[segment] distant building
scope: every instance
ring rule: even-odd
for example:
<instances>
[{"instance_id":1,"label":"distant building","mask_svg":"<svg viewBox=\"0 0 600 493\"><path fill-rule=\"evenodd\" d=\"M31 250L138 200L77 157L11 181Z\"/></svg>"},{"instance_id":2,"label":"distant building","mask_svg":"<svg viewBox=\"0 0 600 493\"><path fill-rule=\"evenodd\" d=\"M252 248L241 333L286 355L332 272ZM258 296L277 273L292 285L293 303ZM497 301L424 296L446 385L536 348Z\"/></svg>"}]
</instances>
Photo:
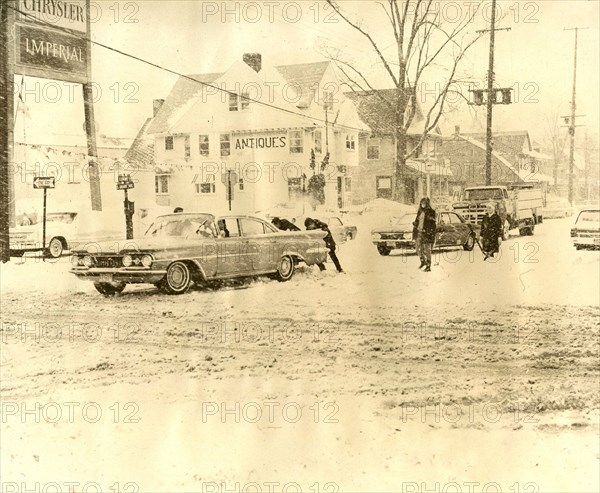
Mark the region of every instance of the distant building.
<instances>
[{"instance_id":1,"label":"distant building","mask_svg":"<svg viewBox=\"0 0 600 493\"><path fill-rule=\"evenodd\" d=\"M492 169L492 183L504 185L517 182L539 182L548 184L552 183L552 177L543 172L551 158L533 148L527 131L515 131L513 132L497 132L493 134ZM451 191L457 193L467 186L485 185L486 141L486 135L479 133L469 133L461 134L458 126L454 135L442 139L440 143L440 156L451 170L450 185Z\"/></svg>"},{"instance_id":2,"label":"distant building","mask_svg":"<svg viewBox=\"0 0 600 493\"><path fill-rule=\"evenodd\" d=\"M392 102L398 97L398 90L394 89L372 91L348 92L344 94L356 104L361 121L370 128L370 132L361 133L358 147L359 157L359 167L355 174L353 193L353 202L357 205L376 198L391 199L395 184L396 145L394 135L395 118L393 110L382 98ZM430 172L431 195L442 195L447 193L448 171L436 156L441 136L437 128L427 136L422 144L418 147L423 131L423 117L420 106L415 100L415 114L408 132L407 150L410 152L417 147L416 152L407 162L405 173L405 180L407 193L406 202L417 203L420 198L426 195L427 173Z\"/></svg>"},{"instance_id":3,"label":"distant building","mask_svg":"<svg viewBox=\"0 0 600 493\"><path fill-rule=\"evenodd\" d=\"M325 172L327 179L325 195L327 208L337 208L349 203L352 191L352 170L358 166L358 138L360 131L368 131L358 117L354 104L339 91L340 84L330 62L325 62L268 67L259 54L246 54L243 61L236 62L226 72L185 76L181 76L165 99L155 101L154 117L146 122L125 157L133 166L152 167L155 171L155 191L157 205L179 206L187 210L223 211L228 209L227 178L229 170L234 173L232 210L250 212L299 199L313 173L309 166L313 149L317 168L329 150L330 160Z\"/></svg>"}]
</instances>

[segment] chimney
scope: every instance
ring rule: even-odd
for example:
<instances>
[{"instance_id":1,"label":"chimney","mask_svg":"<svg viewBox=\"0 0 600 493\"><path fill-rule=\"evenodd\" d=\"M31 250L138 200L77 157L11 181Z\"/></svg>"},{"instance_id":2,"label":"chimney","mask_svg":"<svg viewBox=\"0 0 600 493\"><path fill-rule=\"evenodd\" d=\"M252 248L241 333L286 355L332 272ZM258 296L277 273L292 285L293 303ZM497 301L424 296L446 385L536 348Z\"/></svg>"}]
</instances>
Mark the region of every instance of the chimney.
<instances>
[{"instance_id":1,"label":"chimney","mask_svg":"<svg viewBox=\"0 0 600 493\"><path fill-rule=\"evenodd\" d=\"M459 135L460 133L460 126L456 125L455 126L455 132L454 130L455 135Z\"/></svg>"},{"instance_id":2,"label":"chimney","mask_svg":"<svg viewBox=\"0 0 600 493\"><path fill-rule=\"evenodd\" d=\"M249 66L257 73L261 71L262 65L262 57L260 53L245 53L243 56L243 61Z\"/></svg>"},{"instance_id":3,"label":"chimney","mask_svg":"<svg viewBox=\"0 0 600 493\"><path fill-rule=\"evenodd\" d=\"M164 99L154 99L153 102L153 115L155 118L157 114L161 108L165 101Z\"/></svg>"}]
</instances>

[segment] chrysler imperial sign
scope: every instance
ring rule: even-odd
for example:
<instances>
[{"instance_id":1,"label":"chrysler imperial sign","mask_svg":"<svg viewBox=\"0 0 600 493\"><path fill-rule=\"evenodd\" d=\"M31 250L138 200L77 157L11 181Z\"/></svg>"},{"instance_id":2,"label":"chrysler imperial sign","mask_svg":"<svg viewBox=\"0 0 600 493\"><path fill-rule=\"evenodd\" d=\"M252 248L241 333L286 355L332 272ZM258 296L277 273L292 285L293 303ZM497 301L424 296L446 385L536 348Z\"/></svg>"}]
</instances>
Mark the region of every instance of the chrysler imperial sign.
<instances>
[{"instance_id":1,"label":"chrysler imperial sign","mask_svg":"<svg viewBox=\"0 0 600 493\"><path fill-rule=\"evenodd\" d=\"M88 53L88 44L86 38L88 36L87 7L85 0L20 0L15 29L16 37L15 52L15 72L33 76L83 83L87 81Z\"/></svg>"}]
</instances>

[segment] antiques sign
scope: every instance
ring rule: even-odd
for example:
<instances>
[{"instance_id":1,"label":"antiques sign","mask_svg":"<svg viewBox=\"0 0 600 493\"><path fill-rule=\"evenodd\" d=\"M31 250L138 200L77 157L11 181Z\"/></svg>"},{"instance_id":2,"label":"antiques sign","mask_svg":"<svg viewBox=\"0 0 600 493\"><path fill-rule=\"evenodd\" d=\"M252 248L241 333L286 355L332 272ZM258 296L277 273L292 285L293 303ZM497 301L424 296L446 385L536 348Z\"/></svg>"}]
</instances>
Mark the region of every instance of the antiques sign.
<instances>
[{"instance_id":1,"label":"antiques sign","mask_svg":"<svg viewBox=\"0 0 600 493\"><path fill-rule=\"evenodd\" d=\"M18 13L15 24L16 39L15 48L15 72L26 75L82 83L87 82L87 67L89 62L88 44L85 38L89 37L86 0L20 0Z\"/></svg>"}]
</instances>

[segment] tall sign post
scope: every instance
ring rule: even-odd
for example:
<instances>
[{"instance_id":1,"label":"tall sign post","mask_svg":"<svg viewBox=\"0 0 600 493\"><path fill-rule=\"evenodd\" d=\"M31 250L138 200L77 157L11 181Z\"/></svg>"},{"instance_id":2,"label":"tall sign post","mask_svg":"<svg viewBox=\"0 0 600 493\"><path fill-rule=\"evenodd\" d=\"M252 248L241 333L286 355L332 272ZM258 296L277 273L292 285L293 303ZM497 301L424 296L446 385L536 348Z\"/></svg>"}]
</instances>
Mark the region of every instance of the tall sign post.
<instances>
[{"instance_id":1,"label":"tall sign post","mask_svg":"<svg viewBox=\"0 0 600 493\"><path fill-rule=\"evenodd\" d=\"M226 198L228 202L230 212L232 209L232 203L234 196L234 186L239 182L238 176L236 172L232 170L227 170L222 176L222 182L226 187Z\"/></svg>"},{"instance_id":2,"label":"tall sign post","mask_svg":"<svg viewBox=\"0 0 600 493\"><path fill-rule=\"evenodd\" d=\"M43 224L42 247L42 256L45 260L46 254L46 227L47 219L46 221L47 213L47 189L55 189L55 177L34 177L33 182L33 189L43 189Z\"/></svg>"},{"instance_id":3,"label":"tall sign post","mask_svg":"<svg viewBox=\"0 0 600 493\"><path fill-rule=\"evenodd\" d=\"M126 239L133 239L133 223L132 219L135 212L134 202L128 200L128 190L134 188L134 183L131 178L130 174L120 174L118 177L117 186L117 190L124 190L124 211L126 222Z\"/></svg>"},{"instance_id":4,"label":"tall sign post","mask_svg":"<svg viewBox=\"0 0 600 493\"><path fill-rule=\"evenodd\" d=\"M0 186L5 193L0 194L0 256L2 261L8 261L10 254L8 238L10 217L14 217L14 194L10 180L9 165L12 160L14 113L14 74L83 84L83 91L88 154L92 159L89 169L92 210L101 210L100 175L97 161L92 90L90 23L90 0L70 0L66 2L58 2L23 0L1 0L0 5L0 103Z\"/></svg>"},{"instance_id":5,"label":"tall sign post","mask_svg":"<svg viewBox=\"0 0 600 493\"><path fill-rule=\"evenodd\" d=\"M14 198L12 193L14 176L8 169L13 161L14 95L14 67L12 59L15 53L11 50L12 42L12 28L14 24L14 11L9 7L14 7L15 0L3 0L0 4L0 261L4 263L10 260L9 229L14 220Z\"/></svg>"}]
</instances>

